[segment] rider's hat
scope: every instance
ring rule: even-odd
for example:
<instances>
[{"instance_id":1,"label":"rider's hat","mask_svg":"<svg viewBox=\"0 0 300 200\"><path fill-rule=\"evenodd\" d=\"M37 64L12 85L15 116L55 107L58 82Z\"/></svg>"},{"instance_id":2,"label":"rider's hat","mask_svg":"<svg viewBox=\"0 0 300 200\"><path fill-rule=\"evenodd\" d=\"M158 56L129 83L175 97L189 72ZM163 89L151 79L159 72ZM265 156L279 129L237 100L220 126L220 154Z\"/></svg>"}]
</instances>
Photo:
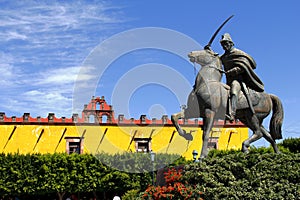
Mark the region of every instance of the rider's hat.
<instances>
[{"instance_id":1,"label":"rider's hat","mask_svg":"<svg viewBox=\"0 0 300 200\"><path fill-rule=\"evenodd\" d=\"M224 33L226 34L222 35L222 37L220 41L220 43L225 42L223 41L228 41L234 44L229 33Z\"/></svg>"}]
</instances>

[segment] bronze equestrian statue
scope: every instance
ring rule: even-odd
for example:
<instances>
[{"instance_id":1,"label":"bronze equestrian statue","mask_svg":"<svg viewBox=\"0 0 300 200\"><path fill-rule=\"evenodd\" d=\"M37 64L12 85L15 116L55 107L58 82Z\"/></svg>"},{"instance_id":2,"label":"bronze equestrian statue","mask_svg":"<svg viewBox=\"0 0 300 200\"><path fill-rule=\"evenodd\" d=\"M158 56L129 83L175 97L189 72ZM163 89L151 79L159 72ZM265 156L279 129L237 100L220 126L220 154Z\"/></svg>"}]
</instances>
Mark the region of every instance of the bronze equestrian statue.
<instances>
[{"instance_id":1,"label":"bronze equestrian statue","mask_svg":"<svg viewBox=\"0 0 300 200\"><path fill-rule=\"evenodd\" d=\"M231 16L219 27L203 50L198 51L194 51L188 54L191 62L200 64L201 68L197 75L193 89L188 98L187 107L180 112L171 115L171 119L179 134L187 140L193 140L192 134L188 134L179 126L178 119L203 118L203 143L200 158L205 158L208 154L208 144L209 134L213 126L215 120L219 119L224 120L226 116L229 99L231 100L231 114L236 119L238 119L253 131L252 135L242 143L242 152L248 152L249 145L263 137L271 144L275 152L279 153L275 140L282 139L282 133L281 131L284 114L282 104L279 98L272 94L268 94L264 92L263 84L253 71L256 65L254 60L247 54L237 49L233 48L233 43L229 35L224 35L220 42L226 52L220 57L210 47L212 42L219 31L232 16ZM269 115L272 110L272 115L269 126L269 131L266 130L262 124L264 119ZM227 77L227 82L230 86L221 82L223 72ZM225 70L222 69L222 60ZM236 99L232 101L233 94ZM237 85L237 89L233 88ZM232 86L233 90L229 87Z\"/></svg>"},{"instance_id":2,"label":"bronze equestrian statue","mask_svg":"<svg viewBox=\"0 0 300 200\"><path fill-rule=\"evenodd\" d=\"M224 120L225 118L228 100L230 96L230 87L227 85L221 82L222 73L224 73L220 57L216 53L209 49L205 49L198 51L194 51L188 54L191 62L195 62L201 65L201 68L198 73L196 78L194 87L189 96L186 109L174 114L172 114L171 119L179 134L189 140L192 140L192 135L185 132L178 123L178 119L203 118L203 143L200 158L205 158L208 154L207 146L210 132L213 126L214 121L220 119ZM239 94L236 113L236 119L238 119L253 131L253 135L242 143L242 152L248 152L249 145L262 137L263 137L271 144L275 152L279 154L279 151L275 141L277 139L282 139L281 129L284 115L281 101L277 96L263 92L254 91L250 87L249 94L254 110L254 114L250 109L245 96L242 92ZM270 131L267 131L262 124L264 119L270 114L271 110L273 111L269 127Z\"/></svg>"}]
</instances>

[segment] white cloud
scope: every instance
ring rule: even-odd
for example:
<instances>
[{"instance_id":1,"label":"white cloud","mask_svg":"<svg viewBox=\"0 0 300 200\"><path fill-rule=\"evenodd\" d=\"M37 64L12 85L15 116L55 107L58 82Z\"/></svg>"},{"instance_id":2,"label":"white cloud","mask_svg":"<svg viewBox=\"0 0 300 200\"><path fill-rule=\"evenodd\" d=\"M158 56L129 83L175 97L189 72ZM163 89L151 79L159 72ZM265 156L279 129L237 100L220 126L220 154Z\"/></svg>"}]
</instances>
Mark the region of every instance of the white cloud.
<instances>
[{"instance_id":1,"label":"white cloud","mask_svg":"<svg viewBox=\"0 0 300 200\"><path fill-rule=\"evenodd\" d=\"M76 79L77 75L79 71L79 67L68 67L64 68L59 68L55 69L55 68L45 71L43 71L40 75L41 78L37 79L37 84L40 85L48 84L52 85L56 85L71 84L73 85Z\"/></svg>"},{"instance_id":2,"label":"white cloud","mask_svg":"<svg viewBox=\"0 0 300 200\"><path fill-rule=\"evenodd\" d=\"M99 39L103 36L103 30L112 30L118 27L121 18L114 13L119 13L119 8L115 7L107 6L102 2L94 3L74 1L69 3L47 2L14 2L10 4L6 1L6 5L1 5L0 27L2 30L0 34L0 45L8 49L12 50L17 58L15 62L22 61L25 56L28 61L40 66L45 64L45 59L48 59L48 63L62 63L66 62L68 66L77 66L79 61L82 61L87 54L86 49L88 51L99 43Z\"/></svg>"},{"instance_id":3,"label":"white cloud","mask_svg":"<svg viewBox=\"0 0 300 200\"><path fill-rule=\"evenodd\" d=\"M0 91L4 96L0 101L0 111L21 113L28 112L40 115L51 112L64 116L69 115L72 109L72 95L75 81L83 84L92 79L96 78L89 66L85 67L78 78L79 67L85 58L93 48L99 44L104 38L120 30L121 24L125 19L120 8L101 1L92 2L88 1L72 1L68 2L48 1L6 1L0 3L1 8L0 23L0 84L3 86Z\"/></svg>"},{"instance_id":4,"label":"white cloud","mask_svg":"<svg viewBox=\"0 0 300 200\"><path fill-rule=\"evenodd\" d=\"M50 90L33 90L22 93L19 96L19 98L11 99L10 98L6 100L6 103L3 107L7 109L20 115L23 113L28 112L34 117L39 116L46 117L50 113L54 113L58 117L66 116L64 117L70 117L72 113L71 104L72 106L72 100L70 97L66 97L64 94L59 91L48 89Z\"/></svg>"},{"instance_id":5,"label":"white cloud","mask_svg":"<svg viewBox=\"0 0 300 200\"><path fill-rule=\"evenodd\" d=\"M7 41L16 39L25 40L27 39L27 36L23 34L21 34L17 32L9 32L5 34L6 38L4 39Z\"/></svg>"},{"instance_id":6,"label":"white cloud","mask_svg":"<svg viewBox=\"0 0 300 200\"><path fill-rule=\"evenodd\" d=\"M21 70L18 68L14 67L14 59L12 55L11 54L7 54L3 52L0 52L0 83L3 90L3 87L12 87L15 85L20 83L19 76L20 78ZM0 90L1 92L1 88Z\"/></svg>"}]
</instances>

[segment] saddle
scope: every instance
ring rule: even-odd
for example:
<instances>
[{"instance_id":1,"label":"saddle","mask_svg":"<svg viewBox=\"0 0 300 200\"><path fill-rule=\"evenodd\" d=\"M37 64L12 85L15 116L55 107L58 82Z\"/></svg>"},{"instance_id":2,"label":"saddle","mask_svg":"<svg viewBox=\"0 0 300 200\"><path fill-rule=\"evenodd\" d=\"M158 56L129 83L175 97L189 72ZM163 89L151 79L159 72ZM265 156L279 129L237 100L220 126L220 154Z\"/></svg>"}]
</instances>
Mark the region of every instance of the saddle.
<instances>
[{"instance_id":1,"label":"saddle","mask_svg":"<svg viewBox=\"0 0 300 200\"><path fill-rule=\"evenodd\" d=\"M257 105L258 104L261 97L260 93L262 92L258 92L250 88L248 88L250 99L251 101L253 106ZM237 109L242 109L249 108L249 106L245 95L243 91L241 90L240 94L238 98ZM222 83L221 85L227 90L229 96L230 89L230 86L229 86L226 84ZM228 98L228 102L229 100L230 101L230 98ZM229 105L231 105L230 102L229 102Z\"/></svg>"},{"instance_id":2,"label":"saddle","mask_svg":"<svg viewBox=\"0 0 300 200\"><path fill-rule=\"evenodd\" d=\"M244 109L249 107L246 97L242 91L241 91L239 96L238 98L237 109ZM252 103L253 107L259 103L260 97L260 92L258 92L249 88L248 87L250 99Z\"/></svg>"}]
</instances>

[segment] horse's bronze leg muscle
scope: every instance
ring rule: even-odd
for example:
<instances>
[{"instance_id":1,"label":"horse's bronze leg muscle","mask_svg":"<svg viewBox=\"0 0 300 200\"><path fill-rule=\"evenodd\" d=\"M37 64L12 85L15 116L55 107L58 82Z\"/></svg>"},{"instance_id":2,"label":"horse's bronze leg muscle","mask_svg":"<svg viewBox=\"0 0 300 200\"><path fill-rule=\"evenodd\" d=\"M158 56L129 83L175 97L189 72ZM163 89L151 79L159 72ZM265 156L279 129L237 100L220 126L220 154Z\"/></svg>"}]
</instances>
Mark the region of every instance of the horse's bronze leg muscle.
<instances>
[{"instance_id":1,"label":"horse's bronze leg muscle","mask_svg":"<svg viewBox=\"0 0 300 200\"><path fill-rule=\"evenodd\" d=\"M208 153L208 143L209 135L213 125L215 114L215 112L209 109L206 109L205 112L205 117L203 131L202 141L203 141L201 153L200 159L207 157Z\"/></svg>"},{"instance_id":2,"label":"horse's bronze leg muscle","mask_svg":"<svg viewBox=\"0 0 300 200\"><path fill-rule=\"evenodd\" d=\"M275 153L280 153L280 151L279 151L276 143L273 139L269 132L261 125L261 129L263 134L263 137L271 144L273 148Z\"/></svg>"},{"instance_id":3,"label":"horse's bronze leg muscle","mask_svg":"<svg viewBox=\"0 0 300 200\"><path fill-rule=\"evenodd\" d=\"M193 140L193 136L190 134L186 134L186 131L182 129L178 123L178 120L184 118L184 111L182 111L171 115L171 120L177 131L179 135L183 137L187 140Z\"/></svg>"},{"instance_id":4,"label":"horse's bronze leg muscle","mask_svg":"<svg viewBox=\"0 0 300 200\"><path fill-rule=\"evenodd\" d=\"M245 123L253 132L253 134L246 140L242 143L242 151L246 153L250 150L247 149L250 147L250 144L258 140L263 137L263 134L260 127L260 123L256 115L254 114L250 115L252 114L248 114L250 113L246 114L246 123Z\"/></svg>"}]
</instances>

